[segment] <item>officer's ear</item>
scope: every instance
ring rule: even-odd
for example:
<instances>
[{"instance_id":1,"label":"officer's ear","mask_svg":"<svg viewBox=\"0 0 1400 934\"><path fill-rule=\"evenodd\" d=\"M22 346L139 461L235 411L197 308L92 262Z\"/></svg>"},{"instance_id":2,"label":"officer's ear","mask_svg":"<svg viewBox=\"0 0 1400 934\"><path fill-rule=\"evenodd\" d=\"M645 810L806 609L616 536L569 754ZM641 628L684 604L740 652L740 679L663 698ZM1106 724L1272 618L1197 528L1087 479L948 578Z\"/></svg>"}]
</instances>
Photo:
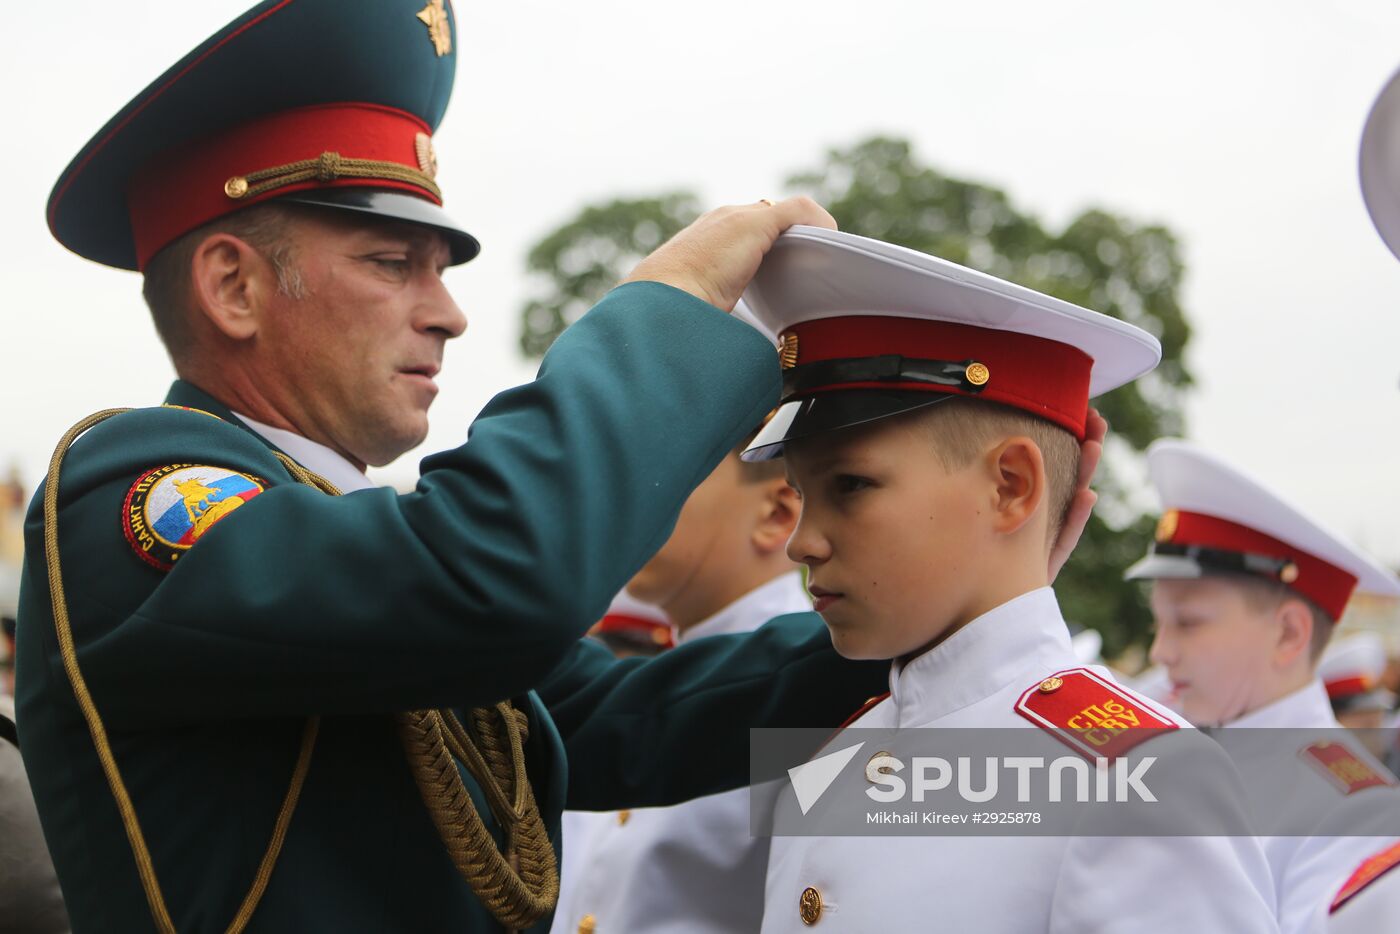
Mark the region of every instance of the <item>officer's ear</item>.
<instances>
[{"instance_id":1,"label":"officer's ear","mask_svg":"<svg viewBox=\"0 0 1400 934\"><path fill-rule=\"evenodd\" d=\"M191 258L191 284L195 305L218 331L232 340L249 340L257 333L260 311L276 292L277 278L271 263L247 242L225 231L206 236L196 247Z\"/></svg>"}]
</instances>

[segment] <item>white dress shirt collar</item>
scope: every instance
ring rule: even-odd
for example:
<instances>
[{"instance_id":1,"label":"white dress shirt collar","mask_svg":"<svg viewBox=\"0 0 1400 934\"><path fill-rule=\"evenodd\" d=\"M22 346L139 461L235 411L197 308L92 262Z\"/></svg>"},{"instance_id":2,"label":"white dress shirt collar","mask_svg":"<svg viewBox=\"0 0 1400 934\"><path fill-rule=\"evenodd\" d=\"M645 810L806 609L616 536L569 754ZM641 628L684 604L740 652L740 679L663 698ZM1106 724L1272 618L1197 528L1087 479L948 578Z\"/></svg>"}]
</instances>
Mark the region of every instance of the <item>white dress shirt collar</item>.
<instances>
[{"instance_id":1,"label":"white dress shirt collar","mask_svg":"<svg viewBox=\"0 0 1400 934\"><path fill-rule=\"evenodd\" d=\"M330 448L290 431L267 425L235 411L233 414L255 432L285 453L303 467L321 476L345 493L375 487L366 475L340 454Z\"/></svg>"},{"instance_id":2,"label":"white dress shirt collar","mask_svg":"<svg viewBox=\"0 0 1400 934\"><path fill-rule=\"evenodd\" d=\"M793 613L811 611L812 606L799 573L794 571L780 575L732 602L718 612L677 635L675 642L679 644L710 636L751 631L773 618Z\"/></svg>"},{"instance_id":3,"label":"white dress shirt collar","mask_svg":"<svg viewBox=\"0 0 1400 934\"><path fill-rule=\"evenodd\" d=\"M1023 594L979 616L932 649L904 663L894 661L890 676L891 701L895 704L898 727L913 726L935 720L992 695L1019 680L1042 676L1046 671L1066 667L1066 660L1074 657L1069 633L1052 588L1044 587Z\"/></svg>"},{"instance_id":4,"label":"white dress shirt collar","mask_svg":"<svg viewBox=\"0 0 1400 934\"><path fill-rule=\"evenodd\" d=\"M1267 705L1247 713L1226 725L1230 728L1340 728L1333 712L1325 687L1320 679L1315 678L1305 686Z\"/></svg>"}]
</instances>

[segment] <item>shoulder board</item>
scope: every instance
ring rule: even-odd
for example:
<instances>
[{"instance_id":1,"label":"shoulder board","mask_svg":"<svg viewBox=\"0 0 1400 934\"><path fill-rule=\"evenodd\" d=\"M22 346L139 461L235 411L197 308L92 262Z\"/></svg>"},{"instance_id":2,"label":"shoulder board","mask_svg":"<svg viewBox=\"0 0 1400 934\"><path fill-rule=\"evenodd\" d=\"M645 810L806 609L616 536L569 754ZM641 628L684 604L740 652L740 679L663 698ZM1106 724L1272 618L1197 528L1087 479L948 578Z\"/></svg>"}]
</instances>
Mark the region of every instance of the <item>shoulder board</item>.
<instances>
[{"instance_id":1,"label":"shoulder board","mask_svg":"<svg viewBox=\"0 0 1400 934\"><path fill-rule=\"evenodd\" d=\"M1141 743L1161 733L1175 730L1180 727L1159 710L1085 667L1057 672L1024 690L1016 705L1016 711L1032 723L1051 732L1059 740L1092 761L1101 758L1117 758Z\"/></svg>"},{"instance_id":2,"label":"shoulder board","mask_svg":"<svg viewBox=\"0 0 1400 934\"><path fill-rule=\"evenodd\" d=\"M844 730L853 725L868 712L891 695L888 691L870 698L834 730L826 739L820 748L824 748Z\"/></svg>"},{"instance_id":3,"label":"shoulder board","mask_svg":"<svg viewBox=\"0 0 1400 934\"><path fill-rule=\"evenodd\" d=\"M186 411L200 414L223 421L219 416L206 410L188 406L178 405L170 403L162 403L160 408Z\"/></svg>"},{"instance_id":4,"label":"shoulder board","mask_svg":"<svg viewBox=\"0 0 1400 934\"><path fill-rule=\"evenodd\" d=\"M1395 784L1393 777L1377 769L1354 752L1343 743L1324 740L1304 746L1299 752L1300 756L1326 778L1344 795L1349 795L1371 787L1385 787Z\"/></svg>"},{"instance_id":5,"label":"shoulder board","mask_svg":"<svg viewBox=\"0 0 1400 934\"><path fill-rule=\"evenodd\" d=\"M851 715L838 727L838 731L851 726L873 708L886 699L890 697L890 693L886 692L870 698L856 711Z\"/></svg>"},{"instance_id":6,"label":"shoulder board","mask_svg":"<svg viewBox=\"0 0 1400 934\"><path fill-rule=\"evenodd\" d=\"M1378 879L1400 865L1400 843L1396 843L1388 848L1369 857L1360 864L1350 877L1337 892L1329 908L1329 914L1335 912L1345 903Z\"/></svg>"}]
</instances>

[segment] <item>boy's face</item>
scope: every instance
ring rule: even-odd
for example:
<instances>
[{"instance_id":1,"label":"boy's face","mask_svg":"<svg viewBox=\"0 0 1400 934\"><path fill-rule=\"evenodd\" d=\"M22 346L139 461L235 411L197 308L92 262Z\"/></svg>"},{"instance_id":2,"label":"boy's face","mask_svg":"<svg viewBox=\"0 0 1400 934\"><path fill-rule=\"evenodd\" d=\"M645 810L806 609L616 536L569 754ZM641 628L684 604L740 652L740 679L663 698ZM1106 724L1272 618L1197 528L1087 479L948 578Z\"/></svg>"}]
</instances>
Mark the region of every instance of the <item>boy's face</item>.
<instances>
[{"instance_id":1,"label":"boy's face","mask_svg":"<svg viewBox=\"0 0 1400 934\"><path fill-rule=\"evenodd\" d=\"M1154 580L1151 601L1157 631L1149 654L1152 661L1165 667L1171 680L1174 695L1183 715L1194 723L1209 726L1225 724L1271 701L1266 692L1280 629L1273 610L1251 604L1243 586L1226 578L1209 576L1187 580Z\"/></svg>"},{"instance_id":2,"label":"boy's face","mask_svg":"<svg viewBox=\"0 0 1400 934\"><path fill-rule=\"evenodd\" d=\"M974 462L966 468L949 472L935 454L930 432L915 419L896 417L787 444L785 451L790 482L802 497L802 513L788 545L788 556L810 568L809 587L839 654L852 659L888 659L920 651L954 626L970 620L988 532L980 517L988 510L988 490Z\"/></svg>"}]
</instances>

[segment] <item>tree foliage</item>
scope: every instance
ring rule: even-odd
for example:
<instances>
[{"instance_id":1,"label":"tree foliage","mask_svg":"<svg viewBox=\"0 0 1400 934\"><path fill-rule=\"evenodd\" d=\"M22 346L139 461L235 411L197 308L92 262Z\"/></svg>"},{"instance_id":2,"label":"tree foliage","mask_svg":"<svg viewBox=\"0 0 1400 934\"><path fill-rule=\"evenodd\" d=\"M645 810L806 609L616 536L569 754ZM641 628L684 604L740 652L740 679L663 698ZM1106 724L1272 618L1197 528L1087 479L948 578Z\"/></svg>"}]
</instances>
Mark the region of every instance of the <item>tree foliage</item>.
<instances>
[{"instance_id":1,"label":"tree foliage","mask_svg":"<svg viewBox=\"0 0 1400 934\"><path fill-rule=\"evenodd\" d=\"M1003 191L981 183L949 177L920 162L908 141L878 136L826 154L819 166L790 176L789 190L811 195L830 210L844 230L930 253L1130 322L1156 335L1163 345L1163 363L1152 375L1095 400L1121 450L1142 451L1154 438L1182 433L1182 402L1193 381L1182 357L1191 332L1178 298L1184 268L1175 237L1164 226L1140 223L1100 208L1086 209L1057 232L1046 228L1034 215L1017 208ZM685 191L656 198L618 201L586 208L529 253L529 268L547 283L547 295L529 302L522 312L522 346L527 354L541 355L551 341L625 274L635 262L697 215L698 199ZM1152 517L1140 514L1109 462L1095 481L1105 508L1098 511L1056 587L1068 620L1100 631L1109 656L1147 640L1151 617L1141 587L1121 581L1124 569L1141 556L1151 538Z\"/></svg>"},{"instance_id":2,"label":"tree foliage","mask_svg":"<svg viewBox=\"0 0 1400 934\"><path fill-rule=\"evenodd\" d=\"M605 295L640 260L699 215L697 198L689 192L675 192L651 198L614 200L606 204L588 206L533 247L527 257L527 269L546 283L545 295L529 300L522 310L521 347L526 356L542 356L561 332Z\"/></svg>"}]
</instances>

